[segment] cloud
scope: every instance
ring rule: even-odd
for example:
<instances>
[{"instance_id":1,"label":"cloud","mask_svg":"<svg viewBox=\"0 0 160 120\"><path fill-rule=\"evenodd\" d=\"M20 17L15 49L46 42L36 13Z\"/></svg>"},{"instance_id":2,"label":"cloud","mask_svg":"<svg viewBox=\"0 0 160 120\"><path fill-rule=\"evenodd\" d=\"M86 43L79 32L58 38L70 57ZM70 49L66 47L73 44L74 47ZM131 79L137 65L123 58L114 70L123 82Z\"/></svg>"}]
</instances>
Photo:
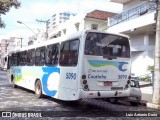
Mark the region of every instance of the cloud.
<instances>
[{"instance_id":1,"label":"cloud","mask_svg":"<svg viewBox=\"0 0 160 120\"><path fill-rule=\"evenodd\" d=\"M43 3L39 3L34 5L29 9L28 9L29 11L27 12L30 12L33 16L42 17L46 17L50 18L54 13L62 11L66 11L75 12L77 8L77 6L75 6L75 2L73 2L70 4L66 2L61 2L61 1L55 4Z\"/></svg>"},{"instance_id":2,"label":"cloud","mask_svg":"<svg viewBox=\"0 0 160 120\"><path fill-rule=\"evenodd\" d=\"M112 3L106 2L109 0L57 0L42 0L36 1L38 0L27 1L23 0L22 2L21 0L21 7L18 9L16 9L12 8L9 13L8 12L5 16L1 16L2 18L5 22L7 26L6 25L6 29L1 31L2 32L1 34L15 35L20 35L24 36L29 35L27 36L32 35L31 31L28 28L21 24L18 24L17 21L21 21L31 28L32 30L36 32L37 30L37 28L42 29L42 28L45 29L45 24L36 22L36 19L43 20L45 20L50 19L53 14L60 11L67 11L75 13L80 12L87 12L91 11L95 9L105 10L117 12L121 10L122 8L122 6L115 3L110 4Z\"/></svg>"},{"instance_id":3,"label":"cloud","mask_svg":"<svg viewBox=\"0 0 160 120\"><path fill-rule=\"evenodd\" d=\"M113 12L117 13L115 12L120 12L121 11L123 6L119 4L108 2L101 2L97 1L93 0L95 1L88 0L87 5L85 2L81 2L80 4L80 8L81 8L86 11L92 11L96 9L106 11Z\"/></svg>"},{"instance_id":4,"label":"cloud","mask_svg":"<svg viewBox=\"0 0 160 120\"><path fill-rule=\"evenodd\" d=\"M18 29L16 30L11 32L5 35L1 35L0 38L1 39L8 39L12 36L13 37L28 37L33 35L33 33L29 30Z\"/></svg>"},{"instance_id":5,"label":"cloud","mask_svg":"<svg viewBox=\"0 0 160 120\"><path fill-rule=\"evenodd\" d=\"M54 10L54 5L46 3L40 3L33 5L29 10L28 8L29 11L27 12L30 12L33 16L40 17L45 16L51 14Z\"/></svg>"}]
</instances>

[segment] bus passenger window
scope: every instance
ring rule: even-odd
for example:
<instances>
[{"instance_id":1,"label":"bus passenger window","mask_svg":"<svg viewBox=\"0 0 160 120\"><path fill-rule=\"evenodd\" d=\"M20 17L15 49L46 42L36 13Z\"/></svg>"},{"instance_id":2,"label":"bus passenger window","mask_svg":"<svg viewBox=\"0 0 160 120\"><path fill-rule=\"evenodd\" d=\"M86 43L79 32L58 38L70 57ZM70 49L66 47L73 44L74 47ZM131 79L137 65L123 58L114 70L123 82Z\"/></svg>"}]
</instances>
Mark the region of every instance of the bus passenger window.
<instances>
[{"instance_id":1,"label":"bus passenger window","mask_svg":"<svg viewBox=\"0 0 160 120\"><path fill-rule=\"evenodd\" d=\"M47 57L47 62L48 64L52 64L52 58L53 60L52 56L52 52L50 50Z\"/></svg>"},{"instance_id":2,"label":"bus passenger window","mask_svg":"<svg viewBox=\"0 0 160 120\"><path fill-rule=\"evenodd\" d=\"M30 50L28 50L27 55L27 64L28 66L33 65L34 65L34 55L35 57L34 53L34 49Z\"/></svg>"},{"instance_id":3,"label":"bus passenger window","mask_svg":"<svg viewBox=\"0 0 160 120\"><path fill-rule=\"evenodd\" d=\"M45 61L46 61L45 65L52 66L53 64L53 66L58 64L58 60L59 48L59 44L52 44L54 45L49 45L46 47L46 51L44 52L46 52L45 56L46 54Z\"/></svg>"},{"instance_id":4,"label":"bus passenger window","mask_svg":"<svg viewBox=\"0 0 160 120\"><path fill-rule=\"evenodd\" d=\"M36 49L35 56L35 65L38 65L40 60L40 50L38 49Z\"/></svg>"},{"instance_id":5,"label":"bus passenger window","mask_svg":"<svg viewBox=\"0 0 160 120\"><path fill-rule=\"evenodd\" d=\"M21 53L20 51L20 58L19 63L20 61L19 65L22 66L26 65L27 61L27 52L26 51L22 51ZM19 57L18 56L18 58L19 58Z\"/></svg>"},{"instance_id":6,"label":"bus passenger window","mask_svg":"<svg viewBox=\"0 0 160 120\"><path fill-rule=\"evenodd\" d=\"M63 66L76 66L78 61L78 57L79 45L79 41L77 38L76 40L68 41L62 43L61 45L60 60L60 65Z\"/></svg>"},{"instance_id":7,"label":"bus passenger window","mask_svg":"<svg viewBox=\"0 0 160 120\"><path fill-rule=\"evenodd\" d=\"M38 66L43 65L45 64L45 57L44 59L45 55L45 47L40 47L42 48L37 48L35 54L35 65L40 65Z\"/></svg>"}]
</instances>

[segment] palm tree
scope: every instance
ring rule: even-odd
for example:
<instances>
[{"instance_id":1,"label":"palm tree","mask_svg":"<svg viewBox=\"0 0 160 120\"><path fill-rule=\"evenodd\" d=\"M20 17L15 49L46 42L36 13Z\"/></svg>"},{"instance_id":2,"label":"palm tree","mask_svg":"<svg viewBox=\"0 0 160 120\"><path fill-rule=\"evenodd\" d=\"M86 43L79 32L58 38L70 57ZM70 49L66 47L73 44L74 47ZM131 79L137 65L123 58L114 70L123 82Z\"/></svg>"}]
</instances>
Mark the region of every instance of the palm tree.
<instances>
[{"instance_id":1,"label":"palm tree","mask_svg":"<svg viewBox=\"0 0 160 120\"><path fill-rule=\"evenodd\" d=\"M154 63L155 61L154 66L154 87L153 96L152 100L153 104L158 105L160 105L160 2L159 0L155 1L157 2L157 13L156 28L156 34L155 49L155 59Z\"/></svg>"}]
</instances>

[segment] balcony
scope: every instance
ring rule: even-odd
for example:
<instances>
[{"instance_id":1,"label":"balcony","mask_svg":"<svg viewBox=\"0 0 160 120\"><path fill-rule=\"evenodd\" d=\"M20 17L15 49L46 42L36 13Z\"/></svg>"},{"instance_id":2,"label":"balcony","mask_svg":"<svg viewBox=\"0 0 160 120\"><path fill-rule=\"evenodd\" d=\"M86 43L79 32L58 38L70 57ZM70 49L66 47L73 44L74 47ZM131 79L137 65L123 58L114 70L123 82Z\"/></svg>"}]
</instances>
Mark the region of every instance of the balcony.
<instances>
[{"instance_id":1,"label":"balcony","mask_svg":"<svg viewBox=\"0 0 160 120\"><path fill-rule=\"evenodd\" d=\"M148 46L142 45L144 46L141 45L137 46L133 46L132 44L131 48L131 52L142 51L150 51L154 50L154 46L152 45Z\"/></svg>"},{"instance_id":2,"label":"balcony","mask_svg":"<svg viewBox=\"0 0 160 120\"><path fill-rule=\"evenodd\" d=\"M132 0L110 0L110 2L120 3L123 4Z\"/></svg>"},{"instance_id":3,"label":"balcony","mask_svg":"<svg viewBox=\"0 0 160 120\"><path fill-rule=\"evenodd\" d=\"M156 10L157 5L155 5L157 4L153 2L149 2L141 5L139 5L133 8L123 12L110 18L109 17L108 26L111 27L115 25L123 22L128 21L132 19L134 19L149 13L151 13Z\"/></svg>"}]
</instances>

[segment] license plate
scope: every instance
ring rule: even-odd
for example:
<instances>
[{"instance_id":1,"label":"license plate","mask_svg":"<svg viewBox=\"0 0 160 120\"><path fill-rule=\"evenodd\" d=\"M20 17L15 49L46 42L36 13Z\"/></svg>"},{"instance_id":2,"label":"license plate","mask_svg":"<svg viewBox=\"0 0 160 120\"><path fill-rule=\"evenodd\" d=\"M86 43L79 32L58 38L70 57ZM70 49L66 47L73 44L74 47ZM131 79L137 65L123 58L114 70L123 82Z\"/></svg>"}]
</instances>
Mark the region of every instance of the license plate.
<instances>
[{"instance_id":1,"label":"license plate","mask_svg":"<svg viewBox=\"0 0 160 120\"><path fill-rule=\"evenodd\" d=\"M112 82L106 81L105 83L104 81L104 86L112 86Z\"/></svg>"}]
</instances>

